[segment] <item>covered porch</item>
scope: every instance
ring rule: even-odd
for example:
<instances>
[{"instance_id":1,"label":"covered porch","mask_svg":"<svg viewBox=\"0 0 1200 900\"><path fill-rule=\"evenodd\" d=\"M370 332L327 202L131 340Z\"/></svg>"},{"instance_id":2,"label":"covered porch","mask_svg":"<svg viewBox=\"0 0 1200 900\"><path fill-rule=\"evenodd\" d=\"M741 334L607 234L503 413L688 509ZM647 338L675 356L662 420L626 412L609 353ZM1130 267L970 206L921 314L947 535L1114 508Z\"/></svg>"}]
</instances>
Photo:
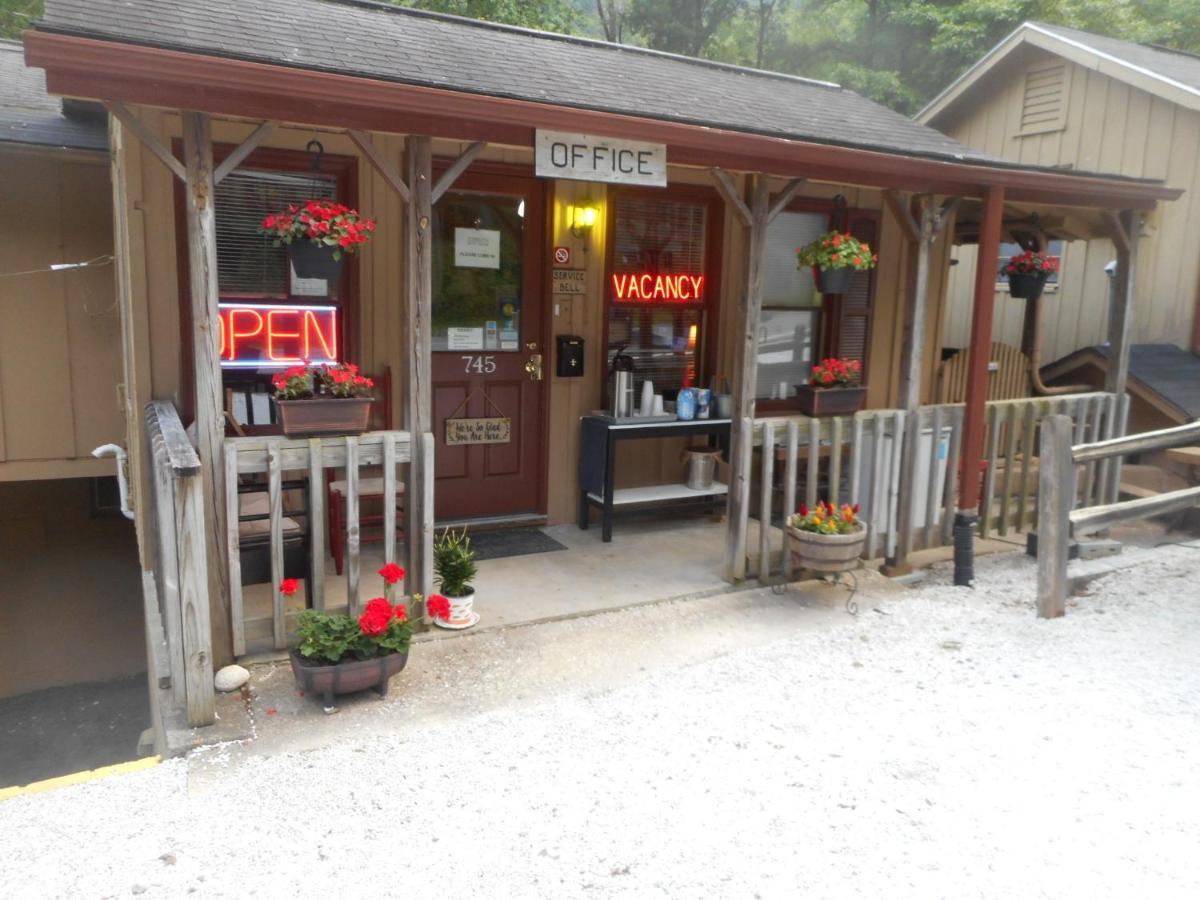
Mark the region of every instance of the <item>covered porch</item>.
<instances>
[{"instance_id":1,"label":"covered porch","mask_svg":"<svg viewBox=\"0 0 1200 900\"><path fill-rule=\"evenodd\" d=\"M990 325L998 247L1006 203L1111 210L1131 236L1134 216L1175 194L1158 184L1001 165L829 85L770 78L745 119L725 108L704 123L678 121L672 112L619 108L561 87L562 96L419 84L389 71L315 71L272 56L266 44L231 55L216 42L159 35L148 47L139 15L113 9L114 23L35 30L25 40L28 63L45 68L51 91L105 101L111 114L118 283L125 357L125 392L154 682L197 726L213 721L212 666L289 645L299 605L353 611L377 592L430 594L436 509L461 458L445 451L445 421L475 390L465 383L449 402L438 396L455 344L435 344L434 231L439 201L460 189L488 195L501 171L530 184L545 213L532 232L542 247L581 261L579 295L556 294L549 262L528 277L529 295L547 295L534 330L520 334L521 391L551 370L553 338L588 335L584 379L549 378L534 413L536 497L528 518L569 549L483 563L479 610L498 624L534 621L649 600L722 591L753 577L767 583L793 580L777 523L803 499L843 499L863 505L871 531L866 556L904 573L914 551L956 543L970 556L974 536L1024 530L1030 523L1036 424L1048 411L1071 411L1078 429L1120 433L1122 383L1100 393L988 404ZM549 131L661 148L663 187L708 210L705 231L721 258L703 274L722 294L695 315L697 377L728 373L731 393L724 516L618 527L612 543L573 524L580 418L603 406L613 320L607 287L614 247L602 228L589 229L572 211L591 208L603 224L616 214L618 187L600 177L533 177L538 141ZM364 290L354 337L364 365L397 373L387 424L357 436L306 440L227 434L229 408L222 365L220 253L214 205L222 182L269 150L298 152L317 136L341 156L390 227L355 270ZM806 419L759 387L770 227L783 216L818 212L832 222L848 207L872 223L883 260L863 295L819 299L829 327L820 344L837 352L856 346L869 370L868 410L846 418ZM954 219L968 201L979 209L979 271L964 403L934 404L937 322ZM879 134L857 143L783 123L757 127L785 88L802 104L836 99L857 109ZM668 89L693 79L721 98L738 70L633 55L637 65L689 68L658 73ZM634 454L631 484L681 481L677 443ZM265 496L258 542L266 573L259 584L244 583L245 493ZM560 52L555 38L456 23L514 45L496 52ZM362 11L366 28L420 28L426 19L397 11ZM1132 281L1114 295L1116 347L1124 348ZM335 535L326 526L331 482L341 482L346 515ZM572 40L570 51L619 68L614 47ZM371 500L377 543L365 544L362 482L379 482ZM409 570L403 587L383 586L374 571L396 560ZM289 600L279 587L294 565L304 570L305 590ZM179 281L181 343L162 287ZM316 28L334 6L309 0L303 26ZM332 541L343 547L342 574L330 573ZM1086 490L1109 491L1116 482L1101 471ZM1137 238L1129 238L1122 272L1132 267ZM536 206L529 199L512 213L523 220ZM162 237L174 224L179 251Z\"/></svg>"}]
</instances>

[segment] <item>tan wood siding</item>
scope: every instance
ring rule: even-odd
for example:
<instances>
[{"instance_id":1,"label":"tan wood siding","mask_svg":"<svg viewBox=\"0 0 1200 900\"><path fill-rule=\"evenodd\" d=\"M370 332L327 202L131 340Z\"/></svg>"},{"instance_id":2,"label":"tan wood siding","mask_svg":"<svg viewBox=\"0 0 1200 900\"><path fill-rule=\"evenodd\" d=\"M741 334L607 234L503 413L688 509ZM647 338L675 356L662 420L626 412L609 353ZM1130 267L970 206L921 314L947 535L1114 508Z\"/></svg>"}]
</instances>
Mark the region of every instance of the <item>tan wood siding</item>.
<instances>
[{"instance_id":1,"label":"tan wood siding","mask_svg":"<svg viewBox=\"0 0 1200 900\"><path fill-rule=\"evenodd\" d=\"M933 125L977 149L1015 161L1166 180L1169 185L1187 191L1179 201L1165 204L1150 216L1141 245L1133 341L1141 343L1162 342L1192 348L1197 299L1200 292L1200 114L1082 66L1064 61L1069 83L1064 128L1058 132L1019 136L1027 73L1059 59L1043 51L1025 47ZM1116 256L1108 239L1072 242L1066 248L1061 287L1044 302L1043 363L1105 339L1108 283L1102 268ZM975 248L966 245L954 251L959 263L952 271L945 321L946 346L963 347L968 340ZM1003 288L997 295L995 339L1019 346L1024 302L1010 298Z\"/></svg>"}]
</instances>

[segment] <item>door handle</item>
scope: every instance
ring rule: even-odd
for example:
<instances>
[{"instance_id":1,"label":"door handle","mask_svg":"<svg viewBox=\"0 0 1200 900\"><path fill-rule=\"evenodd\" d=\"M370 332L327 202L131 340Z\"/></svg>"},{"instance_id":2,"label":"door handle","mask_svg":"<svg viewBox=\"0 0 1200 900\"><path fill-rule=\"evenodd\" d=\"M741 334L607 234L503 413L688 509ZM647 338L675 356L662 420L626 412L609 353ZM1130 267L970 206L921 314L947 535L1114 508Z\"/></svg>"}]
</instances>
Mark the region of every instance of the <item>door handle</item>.
<instances>
[{"instance_id":1,"label":"door handle","mask_svg":"<svg viewBox=\"0 0 1200 900\"><path fill-rule=\"evenodd\" d=\"M543 380L543 358L541 354L532 354L523 367L532 381L539 381Z\"/></svg>"}]
</instances>

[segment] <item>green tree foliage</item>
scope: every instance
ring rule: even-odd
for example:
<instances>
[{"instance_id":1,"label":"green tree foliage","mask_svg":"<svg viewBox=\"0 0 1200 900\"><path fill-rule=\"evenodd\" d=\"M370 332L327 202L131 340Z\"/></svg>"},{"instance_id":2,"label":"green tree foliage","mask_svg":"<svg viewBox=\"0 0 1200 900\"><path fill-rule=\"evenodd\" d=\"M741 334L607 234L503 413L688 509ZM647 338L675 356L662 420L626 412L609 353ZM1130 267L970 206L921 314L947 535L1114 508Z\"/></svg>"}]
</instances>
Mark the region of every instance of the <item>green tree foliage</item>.
<instances>
[{"instance_id":1,"label":"green tree foliage","mask_svg":"<svg viewBox=\"0 0 1200 900\"><path fill-rule=\"evenodd\" d=\"M0 38L9 39L19 39L22 32L28 28L32 22L41 16L43 5L41 0L0 0Z\"/></svg>"},{"instance_id":2,"label":"green tree foliage","mask_svg":"<svg viewBox=\"0 0 1200 900\"><path fill-rule=\"evenodd\" d=\"M709 43L718 31L729 24L746 6L745 0L631 0L628 13L628 27L642 38L646 45L655 49L692 56L703 56Z\"/></svg>"},{"instance_id":3,"label":"green tree foliage","mask_svg":"<svg viewBox=\"0 0 1200 900\"><path fill-rule=\"evenodd\" d=\"M582 26L579 10L567 0L411 0L411 2L396 2L400 5L523 27L571 34Z\"/></svg>"}]
</instances>

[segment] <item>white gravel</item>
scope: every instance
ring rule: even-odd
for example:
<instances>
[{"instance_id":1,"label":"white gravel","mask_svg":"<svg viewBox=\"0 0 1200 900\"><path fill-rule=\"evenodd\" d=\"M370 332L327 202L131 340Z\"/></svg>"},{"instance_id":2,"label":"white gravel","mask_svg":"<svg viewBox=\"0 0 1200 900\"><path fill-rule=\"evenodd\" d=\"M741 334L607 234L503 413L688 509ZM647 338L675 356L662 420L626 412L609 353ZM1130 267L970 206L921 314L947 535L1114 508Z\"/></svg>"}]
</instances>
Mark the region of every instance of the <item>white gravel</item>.
<instances>
[{"instance_id":1,"label":"white gravel","mask_svg":"<svg viewBox=\"0 0 1200 900\"><path fill-rule=\"evenodd\" d=\"M373 896L417 898L732 897L1200 897L1200 716L1200 552L1164 546L1149 565L1102 580L1059 621L1037 621L1032 612L1032 563L1019 555L980 560L981 587L972 593L948 587L944 572L912 592L862 599L861 616L669 671L655 670L615 691L566 693L556 699L347 740L316 750L269 756L208 754L204 779L196 779L198 760L174 760L149 771L0 803L0 897L12 898L140 896L263 897Z\"/></svg>"}]
</instances>

